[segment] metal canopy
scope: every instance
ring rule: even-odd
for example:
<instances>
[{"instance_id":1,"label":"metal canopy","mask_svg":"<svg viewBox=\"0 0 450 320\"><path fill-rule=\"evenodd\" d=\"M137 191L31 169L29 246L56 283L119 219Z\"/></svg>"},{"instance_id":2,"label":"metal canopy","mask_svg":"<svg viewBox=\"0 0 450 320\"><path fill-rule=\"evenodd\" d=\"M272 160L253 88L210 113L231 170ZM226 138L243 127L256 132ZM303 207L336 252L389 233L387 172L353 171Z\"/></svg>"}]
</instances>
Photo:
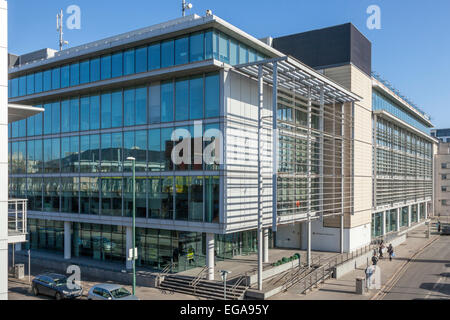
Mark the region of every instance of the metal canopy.
<instances>
[{"instance_id":1,"label":"metal canopy","mask_svg":"<svg viewBox=\"0 0 450 320\"><path fill-rule=\"evenodd\" d=\"M253 78L258 79L259 73L259 66L262 66L263 72L263 79L265 82L273 85L275 68L277 73L277 89L282 88L295 93L301 96L308 97L309 90L311 90L311 99L320 102L322 89L324 96L324 102L328 104L335 102L353 102L361 100L361 97L351 92L293 58L289 56L282 57L238 65L233 68Z\"/></svg>"}]
</instances>

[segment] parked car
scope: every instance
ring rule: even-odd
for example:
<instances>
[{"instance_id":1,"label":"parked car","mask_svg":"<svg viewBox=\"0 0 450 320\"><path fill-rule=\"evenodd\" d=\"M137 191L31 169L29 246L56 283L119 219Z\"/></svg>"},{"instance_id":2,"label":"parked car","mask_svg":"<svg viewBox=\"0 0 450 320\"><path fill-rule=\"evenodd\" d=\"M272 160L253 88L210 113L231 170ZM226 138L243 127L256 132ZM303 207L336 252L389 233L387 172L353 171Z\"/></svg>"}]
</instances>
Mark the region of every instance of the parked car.
<instances>
[{"instance_id":1,"label":"parked car","mask_svg":"<svg viewBox=\"0 0 450 320\"><path fill-rule=\"evenodd\" d=\"M82 296L83 290L80 286L75 286L75 288L69 288L67 285L67 277L63 275L57 274L49 273L47 274L39 275L33 279L32 284L32 290L34 295L44 295L53 297L57 300L68 299L73 299Z\"/></svg>"},{"instance_id":2,"label":"parked car","mask_svg":"<svg viewBox=\"0 0 450 320\"><path fill-rule=\"evenodd\" d=\"M92 287L89 291L88 296L88 300L140 300L135 296L133 295L126 289L123 286L114 284L99 284Z\"/></svg>"},{"instance_id":3,"label":"parked car","mask_svg":"<svg viewBox=\"0 0 450 320\"><path fill-rule=\"evenodd\" d=\"M450 225L442 225L441 228L441 234L444 235L450 235Z\"/></svg>"}]
</instances>

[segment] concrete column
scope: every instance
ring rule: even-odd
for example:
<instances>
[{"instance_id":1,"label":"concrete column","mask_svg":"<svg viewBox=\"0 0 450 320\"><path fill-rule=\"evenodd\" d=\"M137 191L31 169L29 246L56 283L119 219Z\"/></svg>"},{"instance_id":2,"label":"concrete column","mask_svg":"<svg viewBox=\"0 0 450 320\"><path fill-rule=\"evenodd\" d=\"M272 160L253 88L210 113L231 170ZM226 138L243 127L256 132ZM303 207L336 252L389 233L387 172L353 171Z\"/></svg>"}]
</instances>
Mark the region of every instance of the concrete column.
<instances>
[{"instance_id":1,"label":"concrete column","mask_svg":"<svg viewBox=\"0 0 450 320\"><path fill-rule=\"evenodd\" d=\"M383 211L382 222L382 235L385 235L387 233L386 230L386 211Z\"/></svg>"},{"instance_id":2,"label":"concrete column","mask_svg":"<svg viewBox=\"0 0 450 320\"><path fill-rule=\"evenodd\" d=\"M400 218L400 212L401 208L397 208L397 232L400 231L400 223L401 225Z\"/></svg>"},{"instance_id":3,"label":"concrete column","mask_svg":"<svg viewBox=\"0 0 450 320\"><path fill-rule=\"evenodd\" d=\"M214 234L208 233L206 235L206 261L208 269L207 278L207 280L214 280L215 262L215 249L214 251L215 245L215 239Z\"/></svg>"},{"instance_id":4,"label":"concrete column","mask_svg":"<svg viewBox=\"0 0 450 320\"><path fill-rule=\"evenodd\" d=\"M425 220L429 219L428 218L428 204L429 203L425 202L424 211L425 209Z\"/></svg>"},{"instance_id":5,"label":"concrete column","mask_svg":"<svg viewBox=\"0 0 450 320\"><path fill-rule=\"evenodd\" d=\"M411 227L412 222L411 219L411 210L412 208L410 204L408 207L408 227Z\"/></svg>"},{"instance_id":6,"label":"concrete column","mask_svg":"<svg viewBox=\"0 0 450 320\"><path fill-rule=\"evenodd\" d=\"M308 220L307 225L307 264L309 268L311 265L311 220Z\"/></svg>"},{"instance_id":7,"label":"concrete column","mask_svg":"<svg viewBox=\"0 0 450 320\"><path fill-rule=\"evenodd\" d=\"M344 253L344 217L342 214L340 217L340 253Z\"/></svg>"},{"instance_id":8,"label":"concrete column","mask_svg":"<svg viewBox=\"0 0 450 320\"><path fill-rule=\"evenodd\" d=\"M126 260L126 268L127 270L131 270L132 268L132 261L130 260L128 260L128 254L130 249L132 249L132 227L126 227L126 254L125 252Z\"/></svg>"},{"instance_id":9,"label":"concrete column","mask_svg":"<svg viewBox=\"0 0 450 320\"><path fill-rule=\"evenodd\" d=\"M269 230L270 229L266 228L264 230L264 247L263 262L265 263L269 263Z\"/></svg>"},{"instance_id":10,"label":"concrete column","mask_svg":"<svg viewBox=\"0 0 450 320\"><path fill-rule=\"evenodd\" d=\"M68 260L71 259L71 246L72 242L71 235L71 228L72 230L71 222L64 222L64 259Z\"/></svg>"}]
</instances>

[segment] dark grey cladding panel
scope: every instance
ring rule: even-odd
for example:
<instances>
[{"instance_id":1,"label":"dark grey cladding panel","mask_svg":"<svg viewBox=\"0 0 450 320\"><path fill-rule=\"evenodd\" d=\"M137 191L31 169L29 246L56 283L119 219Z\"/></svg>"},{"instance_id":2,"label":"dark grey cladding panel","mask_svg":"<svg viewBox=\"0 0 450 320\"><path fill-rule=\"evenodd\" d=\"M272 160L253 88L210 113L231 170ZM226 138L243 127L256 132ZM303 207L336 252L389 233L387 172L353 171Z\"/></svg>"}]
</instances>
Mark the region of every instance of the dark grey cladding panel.
<instances>
[{"instance_id":1,"label":"dark grey cladding panel","mask_svg":"<svg viewBox=\"0 0 450 320\"><path fill-rule=\"evenodd\" d=\"M19 65L19 56L12 54L9 53L8 56L8 68L11 68L16 66Z\"/></svg>"},{"instance_id":2,"label":"dark grey cladding panel","mask_svg":"<svg viewBox=\"0 0 450 320\"><path fill-rule=\"evenodd\" d=\"M278 50L294 57L313 68L319 69L327 67L343 65L352 63L369 75L371 74L371 43L350 23L342 25L290 35L273 39L273 47Z\"/></svg>"}]
</instances>

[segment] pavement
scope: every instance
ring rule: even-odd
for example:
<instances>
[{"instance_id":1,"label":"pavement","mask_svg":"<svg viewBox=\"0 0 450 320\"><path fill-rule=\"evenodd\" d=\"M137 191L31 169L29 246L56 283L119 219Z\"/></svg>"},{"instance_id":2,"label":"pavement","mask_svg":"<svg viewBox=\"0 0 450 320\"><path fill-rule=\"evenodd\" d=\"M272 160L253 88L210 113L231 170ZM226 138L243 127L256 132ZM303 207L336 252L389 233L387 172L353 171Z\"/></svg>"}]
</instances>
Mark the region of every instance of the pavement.
<instances>
[{"instance_id":1,"label":"pavement","mask_svg":"<svg viewBox=\"0 0 450 320\"><path fill-rule=\"evenodd\" d=\"M358 268L339 279L330 279L306 294L300 294L300 286L294 286L287 291L273 296L268 300L357 300L390 299L394 300L401 299L412 299L421 297L430 299L441 298L450 299L448 292L450 286L449 282L450 252L449 246L450 242L450 236L440 236L432 233L431 237L427 238L425 232L428 227L422 226L410 232L406 241L394 249L396 256L391 262L386 258L380 260L378 264L381 270L382 291L372 290L364 295L356 295L356 278L365 277L365 265ZM417 253L429 244L422 254ZM405 272L401 278L400 272ZM419 259L409 262L413 258Z\"/></svg>"}]
</instances>

